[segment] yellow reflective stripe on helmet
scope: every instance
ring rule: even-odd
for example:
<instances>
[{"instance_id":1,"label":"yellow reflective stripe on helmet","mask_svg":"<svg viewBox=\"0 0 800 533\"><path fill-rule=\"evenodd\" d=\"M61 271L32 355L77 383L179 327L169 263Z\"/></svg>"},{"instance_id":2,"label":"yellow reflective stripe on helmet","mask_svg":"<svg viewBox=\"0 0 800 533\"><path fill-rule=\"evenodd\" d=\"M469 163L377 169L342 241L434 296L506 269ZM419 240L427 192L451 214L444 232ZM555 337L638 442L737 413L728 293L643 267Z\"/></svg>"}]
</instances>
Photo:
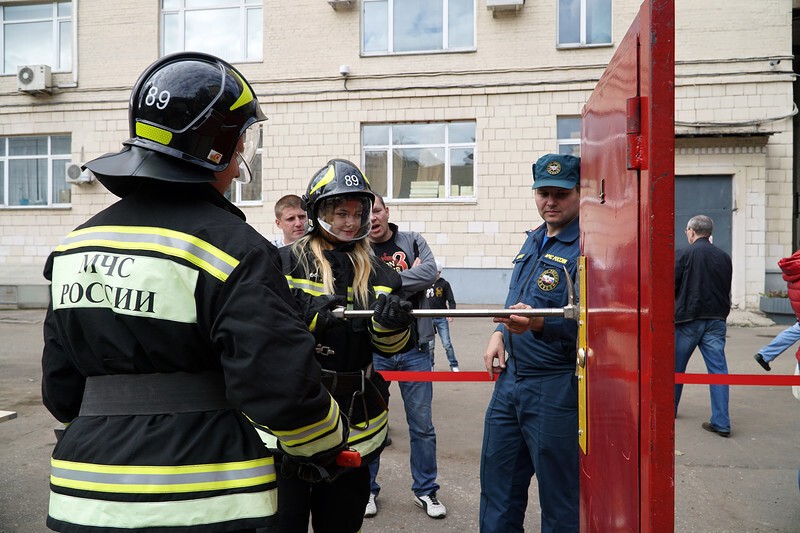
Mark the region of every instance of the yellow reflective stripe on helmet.
<instances>
[{"instance_id":1,"label":"yellow reflective stripe on helmet","mask_svg":"<svg viewBox=\"0 0 800 533\"><path fill-rule=\"evenodd\" d=\"M238 108L245 105L253 100L254 98L253 94L249 86L245 80L235 71L231 70L232 73L240 80L242 88L242 93L237 100L233 103L229 109L231 112Z\"/></svg>"},{"instance_id":2,"label":"yellow reflective stripe on helmet","mask_svg":"<svg viewBox=\"0 0 800 533\"><path fill-rule=\"evenodd\" d=\"M335 176L335 172L334 165L330 164L327 171L322 178L321 177L308 193L309 197L318 189L331 182Z\"/></svg>"},{"instance_id":3,"label":"yellow reflective stripe on helmet","mask_svg":"<svg viewBox=\"0 0 800 533\"><path fill-rule=\"evenodd\" d=\"M183 259L193 264L224 282L240 262L225 252L207 242L188 234L164 228L140 226L97 226L73 231L54 249L58 252L67 251L85 247L105 247L124 250L142 250L153 251Z\"/></svg>"},{"instance_id":4,"label":"yellow reflective stripe on helmet","mask_svg":"<svg viewBox=\"0 0 800 533\"><path fill-rule=\"evenodd\" d=\"M327 416L322 421L294 430L286 431L270 430L279 440L283 448L288 454L301 457L310 457L316 454L330 450L341 444L343 433L338 404L331 398L331 406Z\"/></svg>"},{"instance_id":5,"label":"yellow reflective stripe on helmet","mask_svg":"<svg viewBox=\"0 0 800 533\"><path fill-rule=\"evenodd\" d=\"M173 137L173 133L167 130L148 124L137 122L135 128L135 134L139 137L153 141L163 145L169 145Z\"/></svg>"},{"instance_id":6,"label":"yellow reflective stripe on helmet","mask_svg":"<svg viewBox=\"0 0 800 533\"><path fill-rule=\"evenodd\" d=\"M227 463L177 466L149 466L107 465L75 462L51 459L51 484L60 487L109 493L157 494L196 492L252 487L275 481L274 459L269 457L255 460Z\"/></svg>"},{"instance_id":7,"label":"yellow reflective stripe on helmet","mask_svg":"<svg viewBox=\"0 0 800 533\"><path fill-rule=\"evenodd\" d=\"M51 491L48 514L54 519L68 523L91 527L106 528L116 528L128 530L164 527L216 525L222 522L273 516L277 511L277 490L273 489L250 493L232 494L177 501L137 502L127 502L89 499L59 494Z\"/></svg>"}]
</instances>

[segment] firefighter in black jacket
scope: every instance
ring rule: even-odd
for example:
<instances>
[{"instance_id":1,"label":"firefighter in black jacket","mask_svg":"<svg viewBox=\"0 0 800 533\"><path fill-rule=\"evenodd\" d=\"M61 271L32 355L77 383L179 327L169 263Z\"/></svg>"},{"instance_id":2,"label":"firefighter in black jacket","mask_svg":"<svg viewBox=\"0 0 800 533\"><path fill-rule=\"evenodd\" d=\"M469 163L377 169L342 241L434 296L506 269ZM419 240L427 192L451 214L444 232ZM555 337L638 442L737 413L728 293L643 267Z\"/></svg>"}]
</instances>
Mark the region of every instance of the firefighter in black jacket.
<instances>
[{"instance_id":1,"label":"firefighter in black jacket","mask_svg":"<svg viewBox=\"0 0 800 533\"><path fill-rule=\"evenodd\" d=\"M266 120L248 82L230 64L206 54L182 53L164 57L149 67L137 81L130 100L130 138L120 153L109 154L85 164L119 200L68 235L48 258L44 276L52 282L52 300L44 325L42 401L52 414L68 426L52 451L48 527L60 531L238 531L273 526L277 507L276 468L256 429L269 429L282 453L309 467L331 464L347 441L347 421L321 382L319 366L314 358L315 340L303 322L282 274L278 250L244 221L244 214L222 196L234 178L249 179L249 164L260 139L259 121Z\"/></svg>"},{"instance_id":2,"label":"firefighter in black jacket","mask_svg":"<svg viewBox=\"0 0 800 533\"><path fill-rule=\"evenodd\" d=\"M304 196L310 229L306 236L281 250L285 273L294 294L304 312L305 320L317 341L319 361L323 369L323 380L350 422L349 446L361 453L363 466L344 473L332 483L310 484L296 478L278 478L279 494L279 523L281 531L306 533L310 515L315 533L354 533L360 530L369 493L369 474L367 463L376 457L385 445L388 417L387 405L388 387L380 374L375 373L372 366L373 351L388 356L407 351L414 343L410 302L402 301L394 293L401 288L401 276L374 256L368 241L373 195L366 179L354 163L335 158L314 175ZM354 309L375 309L372 318L338 319L329 311L339 305Z\"/></svg>"}]
</instances>

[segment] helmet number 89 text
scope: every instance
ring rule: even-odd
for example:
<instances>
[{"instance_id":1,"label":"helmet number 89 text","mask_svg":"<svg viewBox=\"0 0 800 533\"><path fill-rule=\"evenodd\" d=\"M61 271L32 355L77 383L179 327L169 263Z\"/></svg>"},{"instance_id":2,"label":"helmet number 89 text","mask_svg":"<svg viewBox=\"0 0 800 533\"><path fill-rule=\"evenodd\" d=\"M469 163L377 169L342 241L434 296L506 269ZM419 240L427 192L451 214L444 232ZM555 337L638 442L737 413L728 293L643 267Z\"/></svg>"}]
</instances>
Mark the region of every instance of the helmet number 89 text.
<instances>
[{"instance_id":1,"label":"helmet number 89 text","mask_svg":"<svg viewBox=\"0 0 800 533\"><path fill-rule=\"evenodd\" d=\"M344 178L345 185L349 187L354 187L359 186L360 183L359 178L357 175L345 175Z\"/></svg>"},{"instance_id":2,"label":"helmet number 89 text","mask_svg":"<svg viewBox=\"0 0 800 533\"><path fill-rule=\"evenodd\" d=\"M151 86L147 93L145 100L145 105L150 106L154 105L160 110L165 109L169 102L171 95L168 91L164 90L159 92L158 88L154 86Z\"/></svg>"}]
</instances>

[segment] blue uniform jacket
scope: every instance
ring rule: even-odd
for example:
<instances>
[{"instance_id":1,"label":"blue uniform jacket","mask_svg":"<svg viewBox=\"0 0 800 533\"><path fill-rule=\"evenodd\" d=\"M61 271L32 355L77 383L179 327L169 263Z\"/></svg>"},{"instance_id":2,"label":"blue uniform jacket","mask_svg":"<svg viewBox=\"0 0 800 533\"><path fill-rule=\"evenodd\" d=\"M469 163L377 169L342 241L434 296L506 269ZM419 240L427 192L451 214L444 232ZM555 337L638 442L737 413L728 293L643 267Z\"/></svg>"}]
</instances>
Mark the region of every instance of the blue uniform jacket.
<instances>
[{"instance_id":1,"label":"blue uniform jacket","mask_svg":"<svg viewBox=\"0 0 800 533\"><path fill-rule=\"evenodd\" d=\"M560 308L568 303L567 283L564 278L566 268L573 281L576 281L577 261L580 252L579 241L579 220L576 216L557 236L549 238L540 254L540 245L547 229L544 224L534 230L527 232L528 238L513 261L514 266L505 308L521 302L536 308ZM574 372L576 361L577 322L557 317L545 317L545 325L541 332L528 331L523 334L512 334L502 325L497 329L503 332L505 349L512 359L512 367L517 376L527 376Z\"/></svg>"}]
</instances>

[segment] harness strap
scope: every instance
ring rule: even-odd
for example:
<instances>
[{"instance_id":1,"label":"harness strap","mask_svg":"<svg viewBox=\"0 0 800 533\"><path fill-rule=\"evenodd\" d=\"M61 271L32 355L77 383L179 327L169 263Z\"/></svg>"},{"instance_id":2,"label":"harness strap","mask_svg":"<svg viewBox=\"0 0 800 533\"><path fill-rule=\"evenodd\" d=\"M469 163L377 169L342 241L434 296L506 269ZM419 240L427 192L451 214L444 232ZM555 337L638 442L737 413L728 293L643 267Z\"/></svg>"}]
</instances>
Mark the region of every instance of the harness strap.
<instances>
[{"instance_id":1,"label":"harness strap","mask_svg":"<svg viewBox=\"0 0 800 533\"><path fill-rule=\"evenodd\" d=\"M338 394L353 396L350 406L351 411L357 395L362 396L369 389L372 391L374 399L380 408L384 410L388 410L388 405L380 392L372 381L376 372L372 363L362 370L355 372L339 372L326 369L322 369L321 374L321 382L331 395Z\"/></svg>"},{"instance_id":2,"label":"harness strap","mask_svg":"<svg viewBox=\"0 0 800 533\"><path fill-rule=\"evenodd\" d=\"M224 378L221 372L211 372L193 373L178 372L174 373L123 374L100 376L92 376L87 378L79 416L147 415L222 410L233 408L226 398Z\"/></svg>"}]
</instances>

